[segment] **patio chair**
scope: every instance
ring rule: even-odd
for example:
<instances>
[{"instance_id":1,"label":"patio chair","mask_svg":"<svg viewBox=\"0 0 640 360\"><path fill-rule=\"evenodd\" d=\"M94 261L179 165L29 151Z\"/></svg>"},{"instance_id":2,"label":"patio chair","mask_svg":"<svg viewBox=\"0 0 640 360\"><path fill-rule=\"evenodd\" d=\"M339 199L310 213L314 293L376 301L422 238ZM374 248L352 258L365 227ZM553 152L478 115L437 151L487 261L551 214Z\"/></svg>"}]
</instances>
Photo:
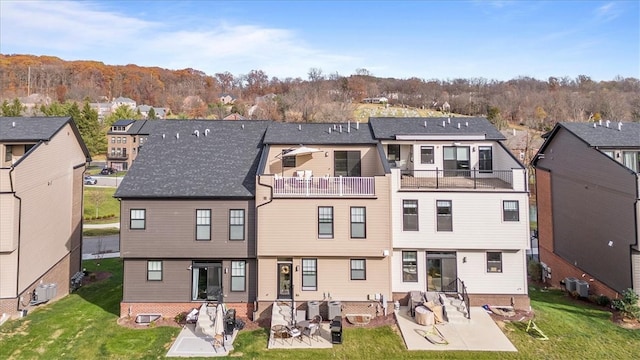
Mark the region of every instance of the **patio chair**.
<instances>
[{"instance_id":1,"label":"patio chair","mask_svg":"<svg viewBox=\"0 0 640 360\"><path fill-rule=\"evenodd\" d=\"M299 339L297 340L302 341L302 331L297 327L290 327L288 330L289 337L291 342L291 345L293 345L294 338L295 339Z\"/></svg>"},{"instance_id":2,"label":"patio chair","mask_svg":"<svg viewBox=\"0 0 640 360\"><path fill-rule=\"evenodd\" d=\"M311 340L315 338L315 341L318 342L319 340L320 331L321 323L319 322L310 322L308 326L303 330L302 335L303 335L302 339L306 338L309 339L309 345L312 345Z\"/></svg>"}]
</instances>

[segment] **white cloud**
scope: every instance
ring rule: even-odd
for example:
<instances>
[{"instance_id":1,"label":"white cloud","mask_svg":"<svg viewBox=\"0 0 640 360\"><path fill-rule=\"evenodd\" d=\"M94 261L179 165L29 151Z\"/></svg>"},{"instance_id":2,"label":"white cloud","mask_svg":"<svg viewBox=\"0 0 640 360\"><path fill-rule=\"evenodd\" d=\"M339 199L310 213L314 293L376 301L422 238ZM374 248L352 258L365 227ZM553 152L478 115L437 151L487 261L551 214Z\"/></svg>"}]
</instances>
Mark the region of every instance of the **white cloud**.
<instances>
[{"instance_id":1,"label":"white cloud","mask_svg":"<svg viewBox=\"0 0 640 360\"><path fill-rule=\"evenodd\" d=\"M613 20L620 16L622 9L613 2L610 2L606 4L599 7L595 10L596 19L604 22L608 22Z\"/></svg>"}]
</instances>

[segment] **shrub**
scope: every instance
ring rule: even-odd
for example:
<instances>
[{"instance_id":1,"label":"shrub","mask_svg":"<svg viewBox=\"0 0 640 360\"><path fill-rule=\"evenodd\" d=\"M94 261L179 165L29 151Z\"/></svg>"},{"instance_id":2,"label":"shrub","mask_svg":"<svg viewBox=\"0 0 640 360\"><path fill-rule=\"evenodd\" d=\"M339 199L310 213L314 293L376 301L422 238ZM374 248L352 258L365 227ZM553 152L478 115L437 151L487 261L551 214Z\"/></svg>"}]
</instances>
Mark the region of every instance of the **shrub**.
<instances>
[{"instance_id":1,"label":"shrub","mask_svg":"<svg viewBox=\"0 0 640 360\"><path fill-rule=\"evenodd\" d=\"M602 295L597 296L595 300L595 303L601 306L605 307L609 307L611 304L611 300L608 296L604 295L600 294Z\"/></svg>"},{"instance_id":2,"label":"shrub","mask_svg":"<svg viewBox=\"0 0 640 360\"><path fill-rule=\"evenodd\" d=\"M613 308L619 311L624 317L632 319L636 319L640 318L640 308L638 305L639 296L631 289L624 290L620 299L614 299L611 303Z\"/></svg>"},{"instance_id":3,"label":"shrub","mask_svg":"<svg viewBox=\"0 0 640 360\"><path fill-rule=\"evenodd\" d=\"M179 324L181 324L185 322L187 313L185 312L181 312L174 317L174 321Z\"/></svg>"},{"instance_id":4,"label":"shrub","mask_svg":"<svg viewBox=\"0 0 640 360\"><path fill-rule=\"evenodd\" d=\"M542 279L542 267L540 263L534 260L530 260L528 264L528 271L530 278L534 281L541 281Z\"/></svg>"}]
</instances>

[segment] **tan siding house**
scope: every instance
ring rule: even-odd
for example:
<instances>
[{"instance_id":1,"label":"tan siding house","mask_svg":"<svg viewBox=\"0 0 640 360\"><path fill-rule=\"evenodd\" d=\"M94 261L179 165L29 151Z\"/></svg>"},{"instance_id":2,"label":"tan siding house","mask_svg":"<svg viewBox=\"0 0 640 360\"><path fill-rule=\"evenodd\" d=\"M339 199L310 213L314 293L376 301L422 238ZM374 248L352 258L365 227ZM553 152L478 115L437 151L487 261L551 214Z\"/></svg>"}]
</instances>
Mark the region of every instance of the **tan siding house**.
<instances>
[{"instance_id":1,"label":"tan siding house","mask_svg":"<svg viewBox=\"0 0 640 360\"><path fill-rule=\"evenodd\" d=\"M15 315L22 309L27 309L48 299L37 299L32 296L33 290L41 284L52 284L55 291L50 300L59 298L69 293L70 278L81 269L82 209L83 174L90 157L77 129L71 118L0 118L0 209L2 214L0 224L0 312Z\"/></svg>"}]
</instances>

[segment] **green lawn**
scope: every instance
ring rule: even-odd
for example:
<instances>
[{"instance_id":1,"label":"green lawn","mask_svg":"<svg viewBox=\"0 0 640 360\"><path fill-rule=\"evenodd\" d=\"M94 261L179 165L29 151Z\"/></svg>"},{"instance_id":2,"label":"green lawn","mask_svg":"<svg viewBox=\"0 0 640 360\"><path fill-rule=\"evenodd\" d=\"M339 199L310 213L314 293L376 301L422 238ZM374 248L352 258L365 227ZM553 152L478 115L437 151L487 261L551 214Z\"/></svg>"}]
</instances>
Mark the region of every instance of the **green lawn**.
<instances>
[{"instance_id":1,"label":"green lawn","mask_svg":"<svg viewBox=\"0 0 640 360\"><path fill-rule=\"evenodd\" d=\"M119 222L120 206L119 201L113 197L113 196L117 188L103 187L90 187L86 186L84 189L84 223L89 224L112 223ZM96 219L96 214L98 215L98 219ZM108 216L107 219L103 217Z\"/></svg>"},{"instance_id":2,"label":"green lawn","mask_svg":"<svg viewBox=\"0 0 640 360\"><path fill-rule=\"evenodd\" d=\"M568 359L572 358L605 359L630 359L640 352L640 330L626 330L618 327L610 321L610 313L585 302L576 302L559 291L542 291L533 287L530 292L533 307L536 311L536 323L551 340L541 342L524 332L527 323L508 323L504 330L517 349L517 353L441 351L435 352L407 351L400 336L390 327L367 329L346 328L343 335L344 343L330 349L314 350L266 350L267 330L241 331L234 344L235 350L232 356L247 359L431 359ZM123 328L116 324L122 292L122 264L120 259L102 259L99 268L94 261L85 261L83 266L92 271L96 269L113 272L114 276L102 282L83 287L76 292L52 304L44 305L33 311L25 318L7 322L0 329L0 359L152 359L163 358L179 332L178 328L154 327L138 330Z\"/></svg>"}]
</instances>

